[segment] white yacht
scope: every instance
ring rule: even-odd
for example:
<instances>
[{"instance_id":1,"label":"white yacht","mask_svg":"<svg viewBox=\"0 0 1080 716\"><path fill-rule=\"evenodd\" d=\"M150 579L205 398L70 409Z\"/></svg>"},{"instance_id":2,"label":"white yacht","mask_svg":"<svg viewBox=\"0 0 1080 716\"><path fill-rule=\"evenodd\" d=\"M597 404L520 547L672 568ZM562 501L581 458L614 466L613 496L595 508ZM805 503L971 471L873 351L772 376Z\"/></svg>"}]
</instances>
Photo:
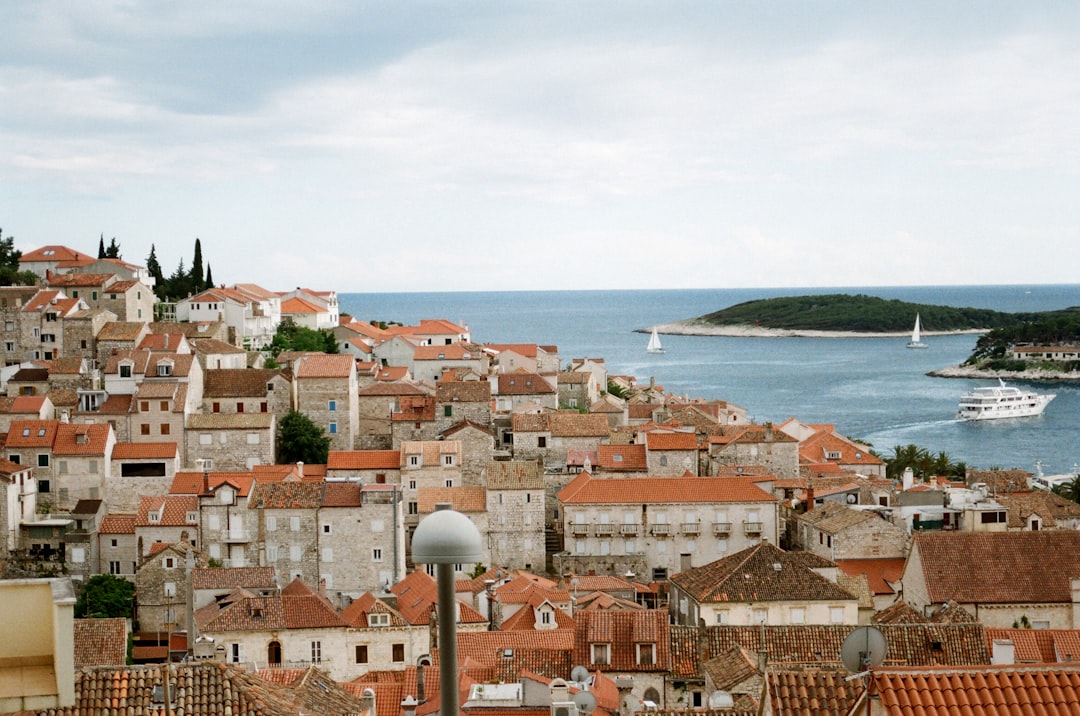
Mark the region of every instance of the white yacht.
<instances>
[{"instance_id":1,"label":"white yacht","mask_svg":"<svg viewBox=\"0 0 1080 716\"><path fill-rule=\"evenodd\" d=\"M1023 391L1015 387L1007 386L1004 381L999 379L999 386L979 387L961 396L959 403L959 410L955 418L963 420L980 420L1036 416L1042 413L1048 403L1055 398L1056 394L1041 394L1030 391Z\"/></svg>"}]
</instances>

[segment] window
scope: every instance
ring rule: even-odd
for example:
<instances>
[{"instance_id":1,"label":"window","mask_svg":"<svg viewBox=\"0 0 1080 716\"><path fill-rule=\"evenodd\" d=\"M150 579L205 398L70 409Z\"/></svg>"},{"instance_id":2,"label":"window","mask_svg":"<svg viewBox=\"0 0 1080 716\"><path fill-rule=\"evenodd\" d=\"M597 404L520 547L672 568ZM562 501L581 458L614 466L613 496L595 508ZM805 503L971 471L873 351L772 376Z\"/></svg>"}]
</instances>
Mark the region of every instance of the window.
<instances>
[{"instance_id":1,"label":"window","mask_svg":"<svg viewBox=\"0 0 1080 716\"><path fill-rule=\"evenodd\" d=\"M197 524L198 522L199 513L196 509L191 511L187 511L185 518L186 523L191 524Z\"/></svg>"},{"instance_id":2,"label":"window","mask_svg":"<svg viewBox=\"0 0 1080 716\"><path fill-rule=\"evenodd\" d=\"M414 501L410 501L408 504L408 515L418 515L418 503Z\"/></svg>"},{"instance_id":3,"label":"window","mask_svg":"<svg viewBox=\"0 0 1080 716\"><path fill-rule=\"evenodd\" d=\"M453 478L449 478L444 481L444 486L449 488L454 486Z\"/></svg>"},{"instance_id":4,"label":"window","mask_svg":"<svg viewBox=\"0 0 1080 716\"><path fill-rule=\"evenodd\" d=\"M220 402L213 402L212 405L212 412L215 413L219 413L220 411Z\"/></svg>"},{"instance_id":5,"label":"window","mask_svg":"<svg viewBox=\"0 0 1080 716\"><path fill-rule=\"evenodd\" d=\"M371 627L385 627L390 625L390 614L385 613L368 614L368 625Z\"/></svg>"},{"instance_id":6,"label":"window","mask_svg":"<svg viewBox=\"0 0 1080 716\"><path fill-rule=\"evenodd\" d=\"M47 454L37 454L37 466L41 468L45 468L49 467L50 463L50 456Z\"/></svg>"},{"instance_id":7,"label":"window","mask_svg":"<svg viewBox=\"0 0 1080 716\"><path fill-rule=\"evenodd\" d=\"M239 415L240 414L244 413L244 403L242 402L237 402L236 405L236 411Z\"/></svg>"},{"instance_id":8,"label":"window","mask_svg":"<svg viewBox=\"0 0 1080 716\"><path fill-rule=\"evenodd\" d=\"M166 607L163 611L163 623L168 624L176 624L176 619L175 608L171 607Z\"/></svg>"},{"instance_id":9,"label":"window","mask_svg":"<svg viewBox=\"0 0 1080 716\"><path fill-rule=\"evenodd\" d=\"M168 412L170 408L169 405L169 401L165 400L159 402L159 410L163 412Z\"/></svg>"},{"instance_id":10,"label":"window","mask_svg":"<svg viewBox=\"0 0 1080 716\"><path fill-rule=\"evenodd\" d=\"M546 436L539 436L537 439L537 448L546 448Z\"/></svg>"},{"instance_id":11,"label":"window","mask_svg":"<svg viewBox=\"0 0 1080 716\"><path fill-rule=\"evenodd\" d=\"M360 664L368 664L368 645L356 645L355 650L355 663Z\"/></svg>"},{"instance_id":12,"label":"window","mask_svg":"<svg viewBox=\"0 0 1080 716\"><path fill-rule=\"evenodd\" d=\"M257 433L247 433L247 445L256 445L260 444L260 435Z\"/></svg>"},{"instance_id":13,"label":"window","mask_svg":"<svg viewBox=\"0 0 1080 716\"><path fill-rule=\"evenodd\" d=\"M267 531L276 531L276 516L266 516L265 523Z\"/></svg>"},{"instance_id":14,"label":"window","mask_svg":"<svg viewBox=\"0 0 1080 716\"><path fill-rule=\"evenodd\" d=\"M331 547L324 547L322 550L322 562L333 562L333 551Z\"/></svg>"},{"instance_id":15,"label":"window","mask_svg":"<svg viewBox=\"0 0 1080 716\"><path fill-rule=\"evenodd\" d=\"M443 466L449 467L455 465L455 456L451 454L443 455Z\"/></svg>"},{"instance_id":16,"label":"window","mask_svg":"<svg viewBox=\"0 0 1080 716\"><path fill-rule=\"evenodd\" d=\"M715 623L718 625L725 625L729 623L729 610L721 610L715 613Z\"/></svg>"},{"instance_id":17,"label":"window","mask_svg":"<svg viewBox=\"0 0 1080 716\"><path fill-rule=\"evenodd\" d=\"M199 436L199 445L212 445L212 435L208 433L200 433Z\"/></svg>"},{"instance_id":18,"label":"window","mask_svg":"<svg viewBox=\"0 0 1080 716\"><path fill-rule=\"evenodd\" d=\"M290 530L296 532L300 531L300 516L290 516Z\"/></svg>"},{"instance_id":19,"label":"window","mask_svg":"<svg viewBox=\"0 0 1080 716\"><path fill-rule=\"evenodd\" d=\"M176 586L175 582L165 582L163 585L163 592L165 597L167 598L176 597Z\"/></svg>"},{"instance_id":20,"label":"window","mask_svg":"<svg viewBox=\"0 0 1080 716\"><path fill-rule=\"evenodd\" d=\"M337 433L337 423L333 421L329 423L328 429L328 433L332 435Z\"/></svg>"},{"instance_id":21,"label":"window","mask_svg":"<svg viewBox=\"0 0 1080 716\"><path fill-rule=\"evenodd\" d=\"M108 565L109 567L109 574L114 575L120 575L121 571L120 561L110 561Z\"/></svg>"},{"instance_id":22,"label":"window","mask_svg":"<svg viewBox=\"0 0 1080 716\"><path fill-rule=\"evenodd\" d=\"M164 377L171 376L173 371L173 367L171 363L160 363L157 367L157 375L160 377Z\"/></svg>"},{"instance_id":23,"label":"window","mask_svg":"<svg viewBox=\"0 0 1080 716\"><path fill-rule=\"evenodd\" d=\"M161 515L159 511L148 511L147 517L148 523L155 524L159 523Z\"/></svg>"},{"instance_id":24,"label":"window","mask_svg":"<svg viewBox=\"0 0 1080 716\"><path fill-rule=\"evenodd\" d=\"M382 548L372 548L372 560L377 562L382 561L383 557L382 556Z\"/></svg>"},{"instance_id":25,"label":"window","mask_svg":"<svg viewBox=\"0 0 1080 716\"><path fill-rule=\"evenodd\" d=\"M322 533L325 535L330 535L332 532L331 524L323 524L322 527Z\"/></svg>"},{"instance_id":26,"label":"window","mask_svg":"<svg viewBox=\"0 0 1080 716\"><path fill-rule=\"evenodd\" d=\"M267 413L268 411L268 403L264 401L260 403L260 412L263 413Z\"/></svg>"},{"instance_id":27,"label":"window","mask_svg":"<svg viewBox=\"0 0 1080 716\"><path fill-rule=\"evenodd\" d=\"M396 643L392 645L392 661L396 663L400 663L405 661L405 645L402 643Z\"/></svg>"},{"instance_id":28,"label":"window","mask_svg":"<svg viewBox=\"0 0 1080 716\"><path fill-rule=\"evenodd\" d=\"M418 467L420 464L420 455L409 455L407 462L408 466L413 467ZM415 481L411 481L410 483L413 489L415 489Z\"/></svg>"},{"instance_id":29,"label":"window","mask_svg":"<svg viewBox=\"0 0 1080 716\"><path fill-rule=\"evenodd\" d=\"M636 656L638 665L654 665L656 661L655 650L655 644L647 643L640 643L636 645Z\"/></svg>"},{"instance_id":30,"label":"window","mask_svg":"<svg viewBox=\"0 0 1080 716\"><path fill-rule=\"evenodd\" d=\"M163 567L166 569L174 569L176 566L176 558L171 556L164 558L163 563Z\"/></svg>"},{"instance_id":31,"label":"window","mask_svg":"<svg viewBox=\"0 0 1080 716\"><path fill-rule=\"evenodd\" d=\"M835 624L839 624L843 623L844 617L844 609L841 607L830 607L830 623Z\"/></svg>"},{"instance_id":32,"label":"window","mask_svg":"<svg viewBox=\"0 0 1080 716\"><path fill-rule=\"evenodd\" d=\"M45 480L39 479L38 482L39 489L39 493L47 493L51 492L51 483L49 480Z\"/></svg>"},{"instance_id":33,"label":"window","mask_svg":"<svg viewBox=\"0 0 1080 716\"><path fill-rule=\"evenodd\" d=\"M162 423L160 426L160 435L170 435L170 424L166 423Z\"/></svg>"},{"instance_id":34,"label":"window","mask_svg":"<svg viewBox=\"0 0 1080 716\"><path fill-rule=\"evenodd\" d=\"M132 377L132 364L121 364L119 367L119 376L122 378L128 378Z\"/></svg>"},{"instance_id":35,"label":"window","mask_svg":"<svg viewBox=\"0 0 1080 716\"><path fill-rule=\"evenodd\" d=\"M592 663L596 665L608 665L610 662L610 644L605 643L601 644L595 642L591 647Z\"/></svg>"},{"instance_id":36,"label":"window","mask_svg":"<svg viewBox=\"0 0 1080 716\"><path fill-rule=\"evenodd\" d=\"M110 546L115 549L118 545L118 540L116 539L111 539L110 542Z\"/></svg>"},{"instance_id":37,"label":"window","mask_svg":"<svg viewBox=\"0 0 1080 716\"><path fill-rule=\"evenodd\" d=\"M302 558L302 549L300 546L292 545L290 548L290 561L295 562L300 562Z\"/></svg>"},{"instance_id":38,"label":"window","mask_svg":"<svg viewBox=\"0 0 1080 716\"><path fill-rule=\"evenodd\" d=\"M266 554L268 562L276 562L279 558L278 548L277 545L268 544L266 547Z\"/></svg>"},{"instance_id":39,"label":"window","mask_svg":"<svg viewBox=\"0 0 1080 716\"><path fill-rule=\"evenodd\" d=\"M327 406L327 410L331 412L337 411L336 410L336 400L329 400Z\"/></svg>"},{"instance_id":40,"label":"window","mask_svg":"<svg viewBox=\"0 0 1080 716\"><path fill-rule=\"evenodd\" d=\"M243 659L243 645L240 643L231 643L229 651L229 661L232 663L240 663Z\"/></svg>"},{"instance_id":41,"label":"window","mask_svg":"<svg viewBox=\"0 0 1080 716\"><path fill-rule=\"evenodd\" d=\"M805 608L801 607L793 607L790 611L790 624L804 624L806 617Z\"/></svg>"},{"instance_id":42,"label":"window","mask_svg":"<svg viewBox=\"0 0 1080 716\"><path fill-rule=\"evenodd\" d=\"M84 563L86 560L86 551L84 547L71 547L71 562L78 564Z\"/></svg>"},{"instance_id":43,"label":"window","mask_svg":"<svg viewBox=\"0 0 1080 716\"><path fill-rule=\"evenodd\" d=\"M444 406L444 417L452 417L452 405L448 404Z\"/></svg>"},{"instance_id":44,"label":"window","mask_svg":"<svg viewBox=\"0 0 1080 716\"><path fill-rule=\"evenodd\" d=\"M140 424L140 434L146 436L150 435L150 424Z\"/></svg>"},{"instance_id":45,"label":"window","mask_svg":"<svg viewBox=\"0 0 1080 716\"><path fill-rule=\"evenodd\" d=\"M310 644L311 663L316 664L321 664L321 658L322 652L320 640L313 640Z\"/></svg>"}]
</instances>

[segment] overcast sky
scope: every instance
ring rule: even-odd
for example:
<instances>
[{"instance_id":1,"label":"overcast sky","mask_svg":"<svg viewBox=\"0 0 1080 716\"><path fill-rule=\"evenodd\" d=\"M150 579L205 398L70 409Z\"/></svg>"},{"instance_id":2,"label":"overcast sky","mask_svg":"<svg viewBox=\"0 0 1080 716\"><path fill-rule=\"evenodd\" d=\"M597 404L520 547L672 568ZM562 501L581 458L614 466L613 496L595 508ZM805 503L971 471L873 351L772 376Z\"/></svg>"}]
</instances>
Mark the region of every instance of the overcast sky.
<instances>
[{"instance_id":1,"label":"overcast sky","mask_svg":"<svg viewBox=\"0 0 1080 716\"><path fill-rule=\"evenodd\" d=\"M218 283L255 282L277 291L299 286L346 291L1077 283L1080 255L1080 3L1072 2L656 2L396 2L233 0L166 2L71 0L0 4L0 226L21 250L58 243L96 255L99 235L118 238L124 259L144 265L152 243L167 274L191 257L196 236Z\"/></svg>"}]
</instances>

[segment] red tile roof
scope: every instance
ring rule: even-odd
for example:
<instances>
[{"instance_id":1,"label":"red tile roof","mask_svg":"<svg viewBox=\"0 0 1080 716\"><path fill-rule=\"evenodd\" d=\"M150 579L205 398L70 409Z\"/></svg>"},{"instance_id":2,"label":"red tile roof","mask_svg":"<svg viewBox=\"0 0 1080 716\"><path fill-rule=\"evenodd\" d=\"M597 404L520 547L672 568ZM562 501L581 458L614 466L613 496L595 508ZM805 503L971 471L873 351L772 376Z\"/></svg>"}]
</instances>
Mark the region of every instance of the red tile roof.
<instances>
[{"instance_id":1,"label":"red tile roof","mask_svg":"<svg viewBox=\"0 0 1080 716\"><path fill-rule=\"evenodd\" d=\"M52 450L55 456L104 456L112 430L108 424L81 424L61 423L57 428Z\"/></svg>"},{"instance_id":2,"label":"red tile roof","mask_svg":"<svg viewBox=\"0 0 1080 716\"><path fill-rule=\"evenodd\" d=\"M1007 640L1012 642L1015 650L1014 655L1016 663L1080 663L1080 629L1036 629L1014 628L988 628L985 633L989 648L993 653L993 645L995 641Z\"/></svg>"},{"instance_id":3,"label":"red tile roof","mask_svg":"<svg viewBox=\"0 0 1080 716\"><path fill-rule=\"evenodd\" d=\"M352 356L336 354L304 354L293 365L294 375L298 379L347 378L355 373L355 361Z\"/></svg>"},{"instance_id":4,"label":"red tile roof","mask_svg":"<svg viewBox=\"0 0 1080 716\"><path fill-rule=\"evenodd\" d=\"M400 450L347 450L345 451L330 451L327 460L327 470L371 470L380 469L395 470L400 468Z\"/></svg>"},{"instance_id":5,"label":"red tile roof","mask_svg":"<svg viewBox=\"0 0 1080 716\"><path fill-rule=\"evenodd\" d=\"M96 619L75 619L73 623L74 629L74 665L77 670L83 667L122 665L126 663L128 630L126 618L98 618Z\"/></svg>"},{"instance_id":6,"label":"red tile roof","mask_svg":"<svg viewBox=\"0 0 1080 716\"><path fill-rule=\"evenodd\" d=\"M17 448L52 447L57 429L60 423L56 420L13 420L8 431L5 447L9 449Z\"/></svg>"},{"instance_id":7,"label":"red tile roof","mask_svg":"<svg viewBox=\"0 0 1080 716\"><path fill-rule=\"evenodd\" d=\"M668 615L667 610L643 610L639 611L585 611L575 613L574 661L587 667L619 672L665 672L670 669L671 661ZM637 644L655 644L655 664L637 664ZM609 664L598 664L593 661L592 644L609 644Z\"/></svg>"},{"instance_id":8,"label":"red tile roof","mask_svg":"<svg viewBox=\"0 0 1080 716\"><path fill-rule=\"evenodd\" d=\"M135 534L136 515L132 514L107 514L102 519L98 531L99 534Z\"/></svg>"},{"instance_id":9,"label":"red tile roof","mask_svg":"<svg viewBox=\"0 0 1080 716\"><path fill-rule=\"evenodd\" d=\"M775 502L776 498L763 490L748 478L671 477L595 478L587 473L582 473L557 494L559 501L565 504L680 503L708 503Z\"/></svg>"},{"instance_id":10,"label":"red tile roof","mask_svg":"<svg viewBox=\"0 0 1080 716\"><path fill-rule=\"evenodd\" d=\"M271 589L277 586L274 567L233 567L231 568L196 568L191 572L192 588L198 590L215 590L243 588L248 589Z\"/></svg>"},{"instance_id":11,"label":"red tile roof","mask_svg":"<svg viewBox=\"0 0 1080 716\"><path fill-rule=\"evenodd\" d=\"M112 459L175 459L178 455L178 444L174 442L153 442L149 443L118 443L113 447Z\"/></svg>"},{"instance_id":12,"label":"red tile roof","mask_svg":"<svg viewBox=\"0 0 1080 716\"><path fill-rule=\"evenodd\" d=\"M251 473L243 472L209 472L206 476L206 486L212 492L222 485L228 483L234 486L242 498L249 495L254 479ZM209 493L204 493L204 476L202 472L192 471L176 472L170 490L170 494L201 495Z\"/></svg>"},{"instance_id":13,"label":"red tile roof","mask_svg":"<svg viewBox=\"0 0 1080 716\"><path fill-rule=\"evenodd\" d=\"M598 465L605 470L624 471L646 471L648 466L646 445L636 444L618 445L600 444L597 451Z\"/></svg>"},{"instance_id":14,"label":"red tile roof","mask_svg":"<svg viewBox=\"0 0 1080 716\"><path fill-rule=\"evenodd\" d=\"M194 495L170 495L166 496L147 496L141 497L136 515L136 527L198 527L187 521L187 515L193 512L197 513L199 508L198 497ZM147 515L152 511L160 513L159 521L151 523Z\"/></svg>"},{"instance_id":15,"label":"red tile roof","mask_svg":"<svg viewBox=\"0 0 1080 716\"><path fill-rule=\"evenodd\" d=\"M677 451L696 450L698 446L696 435L692 432L670 432L650 431L645 434L648 451Z\"/></svg>"},{"instance_id":16,"label":"red tile roof","mask_svg":"<svg viewBox=\"0 0 1080 716\"><path fill-rule=\"evenodd\" d=\"M942 716L967 713L973 716L1006 716L1036 714L1043 716L1075 716L1080 708L1080 666L1026 667L1016 665L1007 667L929 668L916 669L884 668L873 671L873 689L880 701L880 713L890 716L917 714L921 716Z\"/></svg>"},{"instance_id":17,"label":"red tile roof","mask_svg":"<svg viewBox=\"0 0 1080 716\"><path fill-rule=\"evenodd\" d=\"M875 594L891 594L895 592L890 583L895 584L899 582L906 558L891 558L889 559L859 559L839 560L835 561L839 569L846 574L851 576L866 575L871 590Z\"/></svg>"},{"instance_id":18,"label":"red tile roof","mask_svg":"<svg viewBox=\"0 0 1080 716\"><path fill-rule=\"evenodd\" d=\"M1080 532L1069 530L1042 530L1029 532L973 533L917 533L913 540L911 551L918 551L919 558L917 562L909 557L904 579L908 578L907 571L914 564L921 565L930 603L942 603L951 600L964 604L1072 603L1071 580L1080 575Z\"/></svg>"}]
</instances>

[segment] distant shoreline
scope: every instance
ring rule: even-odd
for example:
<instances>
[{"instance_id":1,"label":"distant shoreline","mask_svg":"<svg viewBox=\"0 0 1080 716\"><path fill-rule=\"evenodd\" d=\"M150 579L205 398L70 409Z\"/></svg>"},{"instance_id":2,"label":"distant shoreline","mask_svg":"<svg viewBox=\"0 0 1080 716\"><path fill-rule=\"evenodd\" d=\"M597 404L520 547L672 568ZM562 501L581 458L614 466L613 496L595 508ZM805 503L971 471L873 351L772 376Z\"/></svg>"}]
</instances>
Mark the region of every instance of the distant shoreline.
<instances>
[{"instance_id":1,"label":"distant shoreline","mask_svg":"<svg viewBox=\"0 0 1080 716\"><path fill-rule=\"evenodd\" d=\"M655 325L657 332L666 335L709 336L720 337L783 338L797 337L814 338L897 338L910 337L910 331L904 332L825 331L804 329L779 329L745 325L713 325L684 321ZM921 336L967 335L976 335L986 333L989 329L968 329L959 331L922 332ZM654 327L635 329L639 333L650 333Z\"/></svg>"}]
</instances>

